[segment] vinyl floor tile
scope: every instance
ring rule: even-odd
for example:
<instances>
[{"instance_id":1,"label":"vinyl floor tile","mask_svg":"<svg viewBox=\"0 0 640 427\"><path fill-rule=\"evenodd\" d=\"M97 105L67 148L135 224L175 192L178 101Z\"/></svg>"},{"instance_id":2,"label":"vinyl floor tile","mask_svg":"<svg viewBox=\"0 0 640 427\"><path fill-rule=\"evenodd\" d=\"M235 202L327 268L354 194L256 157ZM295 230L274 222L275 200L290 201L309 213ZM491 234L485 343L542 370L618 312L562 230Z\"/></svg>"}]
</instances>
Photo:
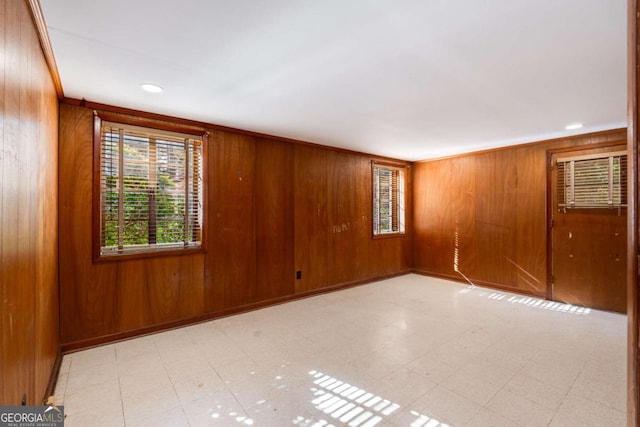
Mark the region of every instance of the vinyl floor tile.
<instances>
[{"instance_id":1,"label":"vinyl floor tile","mask_svg":"<svg viewBox=\"0 0 640 427\"><path fill-rule=\"evenodd\" d=\"M408 275L155 334L65 355L59 373L55 401L65 406L66 426L233 426L359 427L392 426L429 427L462 426L625 426L626 316L546 301L541 299L415 275Z\"/></svg>"}]
</instances>

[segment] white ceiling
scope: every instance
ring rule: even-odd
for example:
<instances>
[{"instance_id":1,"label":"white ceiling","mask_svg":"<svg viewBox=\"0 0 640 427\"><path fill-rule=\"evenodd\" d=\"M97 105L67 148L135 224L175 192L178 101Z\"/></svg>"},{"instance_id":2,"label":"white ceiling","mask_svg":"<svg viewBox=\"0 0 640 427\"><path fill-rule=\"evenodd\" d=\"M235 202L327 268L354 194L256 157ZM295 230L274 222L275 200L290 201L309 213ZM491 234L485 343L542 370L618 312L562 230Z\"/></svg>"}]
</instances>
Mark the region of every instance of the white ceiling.
<instances>
[{"instance_id":1,"label":"white ceiling","mask_svg":"<svg viewBox=\"0 0 640 427\"><path fill-rule=\"evenodd\" d=\"M223 125L408 160L421 159L571 134L626 126L626 0L272 0L120 0L98 1L76 0L40 0L66 96ZM149 81L166 88L162 94L143 93L138 84ZM575 121L586 125L578 131L565 131L564 126Z\"/></svg>"}]
</instances>

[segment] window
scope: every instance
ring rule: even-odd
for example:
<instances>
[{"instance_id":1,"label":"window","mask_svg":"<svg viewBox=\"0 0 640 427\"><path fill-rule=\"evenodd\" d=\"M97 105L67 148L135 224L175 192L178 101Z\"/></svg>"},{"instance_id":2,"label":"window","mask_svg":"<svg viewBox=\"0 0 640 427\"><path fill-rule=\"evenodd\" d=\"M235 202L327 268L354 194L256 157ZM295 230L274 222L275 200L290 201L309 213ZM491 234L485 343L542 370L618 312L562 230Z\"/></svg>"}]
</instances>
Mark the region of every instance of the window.
<instances>
[{"instance_id":1,"label":"window","mask_svg":"<svg viewBox=\"0 0 640 427\"><path fill-rule=\"evenodd\" d=\"M373 165L373 236L397 234L402 234L405 230L405 168L374 162Z\"/></svg>"},{"instance_id":2,"label":"window","mask_svg":"<svg viewBox=\"0 0 640 427\"><path fill-rule=\"evenodd\" d=\"M562 210L580 208L618 208L627 206L627 196L626 192L627 178L627 156L625 151L619 152L557 159L558 207Z\"/></svg>"},{"instance_id":3,"label":"window","mask_svg":"<svg viewBox=\"0 0 640 427\"><path fill-rule=\"evenodd\" d=\"M98 210L94 233L99 245L94 242L94 249L100 257L131 254L154 253L171 250L197 249L202 247L203 199L203 143L207 136L178 133L101 120L97 117L96 124L99 128L99 151L99 167L95 192L99 198L99 202L94 200L94 207Z\"/></svg>"}]
</instances>

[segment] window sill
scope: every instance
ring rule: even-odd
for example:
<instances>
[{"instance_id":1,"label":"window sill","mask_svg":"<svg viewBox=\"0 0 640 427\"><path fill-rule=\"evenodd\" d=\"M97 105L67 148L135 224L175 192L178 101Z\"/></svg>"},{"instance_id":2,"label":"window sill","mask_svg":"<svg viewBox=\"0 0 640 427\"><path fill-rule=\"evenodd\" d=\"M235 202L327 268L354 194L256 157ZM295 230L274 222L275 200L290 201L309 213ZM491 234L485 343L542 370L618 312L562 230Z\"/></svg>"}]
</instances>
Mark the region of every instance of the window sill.
<instances>
[{"instance_id":1,"label":"window sill","mask_svg":"<svg viewBox=\"0 0 640 427\"><path fill-rule=\"evenodd\" d=\"M93 256L93 263L114 262L133 260L174 256L192 255L204 253L206 252L204 247L194 247L196 248L180 249L152 250L136 253L130 253L103 255Z\"/></svg>"},{"instance_id":2,"label":"window sill","mask_svg":"<svg viewBox=\"0 0 640 427\"><path fill-rule=\"evenodd\" d=\"M404 232L400 233L400 232L396 233L389 233L374 235L372 235L372 239L377 240L377 239L381 239L398 238L407 236L408 235Z\"/></svg>"}]
</instances>

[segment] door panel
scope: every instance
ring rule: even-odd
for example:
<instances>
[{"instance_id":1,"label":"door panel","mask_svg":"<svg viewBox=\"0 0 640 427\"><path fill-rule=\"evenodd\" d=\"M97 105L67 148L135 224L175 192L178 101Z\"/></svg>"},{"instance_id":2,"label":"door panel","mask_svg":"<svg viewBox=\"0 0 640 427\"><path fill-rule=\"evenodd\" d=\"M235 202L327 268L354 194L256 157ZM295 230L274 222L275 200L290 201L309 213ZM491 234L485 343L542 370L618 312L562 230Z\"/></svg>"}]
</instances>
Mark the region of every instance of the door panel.
<instances>
[{"instance_id":1,"label":"door panel","mask_svg":"<svg viewBox=\"0 0 640 427\"><path fill-rule=\"evenodd\" d=\"M551 210L552 214L552 300L606 310L621 312L626 312L626 208L573 208L567 209L558 206L559 194L560 190L557 184L557 159L569 156L578 156L624 150L624 146L611 147L579 151L552 155L553 168L551 176L552 202Z\"/></svg>"}]
</instances>

